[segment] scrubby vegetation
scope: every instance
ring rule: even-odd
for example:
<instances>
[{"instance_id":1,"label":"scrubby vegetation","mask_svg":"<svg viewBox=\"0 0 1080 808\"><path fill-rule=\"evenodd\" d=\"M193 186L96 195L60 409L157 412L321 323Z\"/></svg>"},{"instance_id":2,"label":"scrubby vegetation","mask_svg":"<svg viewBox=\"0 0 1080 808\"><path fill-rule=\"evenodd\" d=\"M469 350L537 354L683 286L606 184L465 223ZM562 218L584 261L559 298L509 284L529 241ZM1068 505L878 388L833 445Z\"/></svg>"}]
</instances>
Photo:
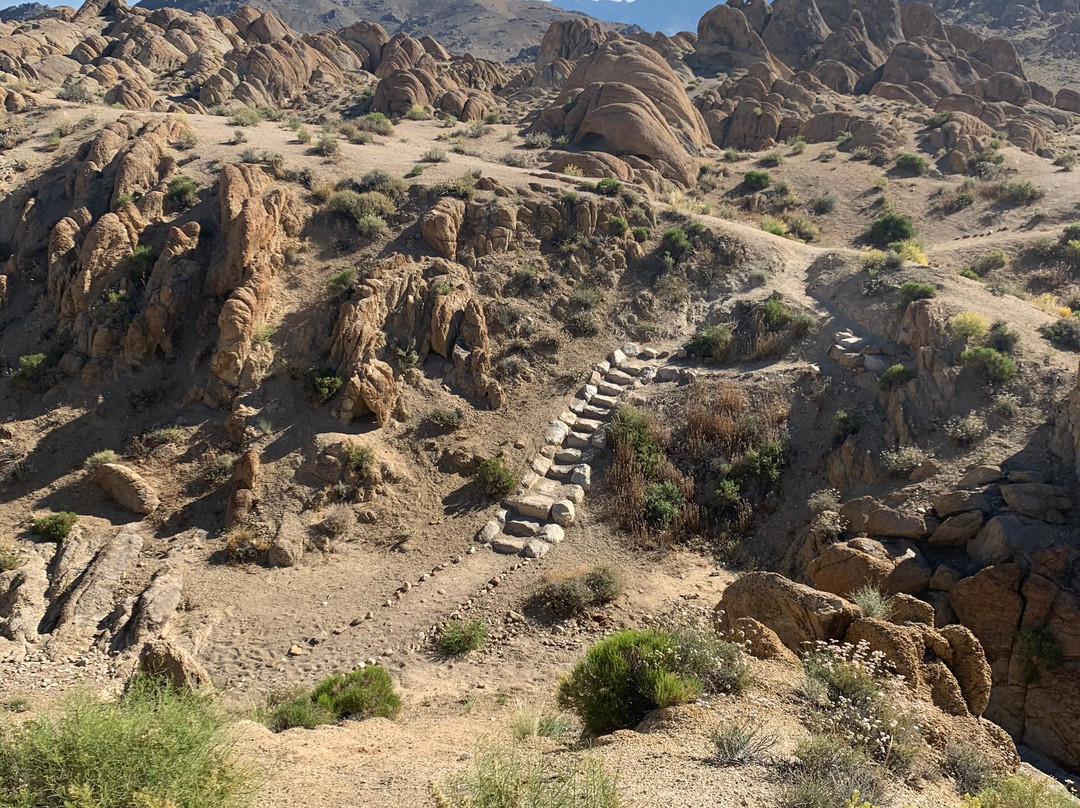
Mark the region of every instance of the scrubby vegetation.
<instances>
[{"instance_id":1,"label":"scrubby vegetation","mask_svg":"<svg viewBox=\"0 0 1080 808\"><path fill-rule=\"evenodd\" d=\"M439 650L446 656L458 656L481 648L488 639L488 631L486 623L482 619L478 618L469 621L459 620L452 620L443 629L439 636L438 645Z\"/></svg>"},{"instance_id":2,"label":"scrubby vegetation","mask_svg":"<svg viewBox=\"0 0 1080 808\"><path fill-rule=\"evenodd\" d=\"M150 677L136 676L119 700L101 701L83 691L66 695L55 712L42 713L24 722L0 724L0 805L40 808L176 806L180 808L242 808L253 803L255 782L253 769L238 760L223 714L204 696L172 688Z\"/></svg>"},{"instance_id":3,"label":"scrubby vegetation","mask_svg":"<svg viewBox=\"0 0 1080 808\"><path fill-rule=\"evenodd\" d=\"M375 717L392 718L400 711L401 701L386 670L378 666L368 666L348 673L336 673L320 681L310 690L291 691L272 696L265 707L257 711L257 717L273 731L278 732L293 728L312 728L325 724L338 722L346 718L358 719Z\"/></svg>"},{"instance_id":4,"label":"scrubby vegetation","mask_svg":"<svg viewBox=\"0 0 1080 808\"><path fill-rule=\"evenodd\" d=\"M32 532L48 541L59 542L67 536L78 521L78 516L74 512L66 511L60 511L34 520L32 524Z\"/></svg>"},{"instance_id":5,"label":"scrubby vegetation","mask_svg":"<svg viewBox=\"0 0 1080 808\"><path fill-rule=\"evenodd\" d=\"M482 460L477 469L477 480L489 496L499 498L506 496L515 488L516 482L513 473L507 465L505 459L496 456Z\"/></svg>"},{"instance_id":6,"label":"scrubby vegetation","mask_svg":"<svg viewBox=\"0 0 1080 808\"><path fill-rule=\"evenodd\" d=\"M544 583L531 599L532 606L548 609L559 618L568 618L582 614L594 607L612 602L622 593L624 586L622 575L617 568L605 566L582 572L565 574L551 573Z\"/></svg>"}]
</instances>

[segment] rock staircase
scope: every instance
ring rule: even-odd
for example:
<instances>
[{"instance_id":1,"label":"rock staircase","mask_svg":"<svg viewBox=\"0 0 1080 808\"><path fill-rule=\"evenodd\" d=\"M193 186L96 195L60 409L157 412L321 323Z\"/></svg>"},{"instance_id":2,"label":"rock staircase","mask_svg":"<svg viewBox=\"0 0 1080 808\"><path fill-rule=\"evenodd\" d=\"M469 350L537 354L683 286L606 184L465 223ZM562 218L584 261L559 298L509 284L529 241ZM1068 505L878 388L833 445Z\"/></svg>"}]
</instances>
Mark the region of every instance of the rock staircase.
<instances>
[{"instance_id":1,"label":"rock staircase","mask_svg":"<svg viewBox=\"0 0 1080 808\"><path fill-rule=\"evenodd\" d=\"M668 358L669 354L627 343L596 365L589 379L558 418L549 422L544 438L545 445L535 457L520 486L502 502L502 507L478 534L477 541L488 545L497 553L518 555L528 558L540 558L565 538L565 529L572 525L591 485L592 468L606 449L610 421L620 400L629 392L649 383L665 370L678 372L673 368L658 368L659 361Z\"/></svg>"}]
</instances>

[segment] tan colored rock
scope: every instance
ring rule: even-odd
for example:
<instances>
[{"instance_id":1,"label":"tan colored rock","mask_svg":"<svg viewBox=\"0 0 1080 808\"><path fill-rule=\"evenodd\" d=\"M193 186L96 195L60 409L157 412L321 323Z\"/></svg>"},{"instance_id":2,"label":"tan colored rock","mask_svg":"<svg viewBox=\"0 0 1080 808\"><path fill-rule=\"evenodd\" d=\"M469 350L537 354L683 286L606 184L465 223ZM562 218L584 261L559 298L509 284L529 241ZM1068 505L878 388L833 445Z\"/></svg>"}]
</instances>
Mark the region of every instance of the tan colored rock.
<instances>
[{"instance_id":1,"label":"tan colored rock","mask_svg":"<svg viewBox=\"0 0 1080 808\"><path fill-rule=\"evenodd\" d=\"M730 628L740 617L751 617L775 632L785 646L796 653L805 650L805 643L842 639L850 625L859 615L858 608L843 599L794 582L776 573L754 572L742 576L727 587L716 610Z\"/></svg>"},{"instance_id":2,"label":"tan colored rock","mask_svg":"<svg viewBox=\"0 0 1080 808\"><path fill-rule=\"evenodd\" d=\"M1024 601L1019 593L1022 577L1022 569L1019 564L1009 563L986 568L975 575L958 581L950 591L950 603L962 624L970 629L979 640L991 664L1009 655L1024 611Z\"/></svg>"},{"instance_id":3,"label":"tan colored rock","mask_svg":"<svg viewBox=\"0 0 1080 808\"><path fill-rule=\"evenodd\" d=\"M879 503L868 495L845 503L840 508L840 516L852 532L861 533L877 536L916 539L924 537L926 531L925 519L921 514L900 512Z\"/></svg>"},{"instance_id":4,"label":"tan colored rock","mask_svg":"<svg viewBox=\"0 0 1080 808\"><path fill-rule=\"evenodd\" d=\"M140 652L138 662L138 670L163 679L175 688L196 691L212 690L212 681L208 673L192 654L181 646L173 638L161 636L153 639L145 643Z\"/></svg>"},{"instance_id":5,"label":"tan colored rock","mask_svg":"<svg viewBox=\"0 0 1080 808\"><path fill-rule=\"evenodd\" d=\"M444 197L421 217L421 232L425 241L443 257L452 260L456 257L458 236L465 214L465 203L461 200L451 197Z\"/></svg>"},{"instance_id":6,"label":"tan colored rock","mask_svg":"<svg viewBox=\"0 0 1080 808\"><path fill-rule=\"evenodd\" d=\"M952 654L950 667L959 684L968 708L973 716L981 716L989 703L991 693L992 677L991 669L982 646L972 631L963 625L953 624L940 628L939 632L949 644Z\"/></svg>"},{"instance_id":7,"label":"tan colored rock","mask_svg":"<svg viewBox=\"0 0 1080 808\"><path fill-rule=\"evenodd\" d=\"M106 463L99 466L93 473L92 477L95 483L111 498L127 509L142 514L149 514L158 507L160 500L155 490L134 470L124 465L116 463Z\"/></svg>"},{"instance_id":8,"label":"tan colored rock","mask_svg":"<svg viewBox=\"0 0 1080 808\"><path fill-rule=\"evenodd\" d=\"M977 535L983 524L983 514L979 511L967 511L949 517L936 528L929 538L929 546L962 546Z\"/></svg>"},{"instance_id":9,"label":"tan colored rock","mask_svg":"<svg viewBox=\"0 0 1080 808\"><path fill-rule=\"evenodd\" d=\"M773 660L796 666L801 666L799 657L785 646L774 631L753 618L749 617L739 617L734 624L734 642L745 643L751 656L760 659Z\"/></svg>"}]
</instances>

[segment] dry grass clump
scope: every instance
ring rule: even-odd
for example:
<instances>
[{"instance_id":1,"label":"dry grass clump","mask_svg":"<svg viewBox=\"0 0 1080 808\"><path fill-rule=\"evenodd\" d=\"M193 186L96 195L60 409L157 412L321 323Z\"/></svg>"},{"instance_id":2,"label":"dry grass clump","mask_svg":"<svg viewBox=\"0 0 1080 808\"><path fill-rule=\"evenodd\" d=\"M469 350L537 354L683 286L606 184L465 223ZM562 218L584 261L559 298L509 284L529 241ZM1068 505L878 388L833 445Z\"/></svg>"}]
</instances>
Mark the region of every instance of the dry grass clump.
<instances>
[{"instance_id":1,"label":"dry grass clump","mask_svg":"<svg viewBox=\"0 0 1080 808\"><path fill-rule=\"evenodd\" d=\"M227 532L224 537L224 552L229 561L236 563L254 563L261 560L269 548L269 544L265 538L259 535L250 527L246 525L240 525Z\"/></svg>"}]
</instances>

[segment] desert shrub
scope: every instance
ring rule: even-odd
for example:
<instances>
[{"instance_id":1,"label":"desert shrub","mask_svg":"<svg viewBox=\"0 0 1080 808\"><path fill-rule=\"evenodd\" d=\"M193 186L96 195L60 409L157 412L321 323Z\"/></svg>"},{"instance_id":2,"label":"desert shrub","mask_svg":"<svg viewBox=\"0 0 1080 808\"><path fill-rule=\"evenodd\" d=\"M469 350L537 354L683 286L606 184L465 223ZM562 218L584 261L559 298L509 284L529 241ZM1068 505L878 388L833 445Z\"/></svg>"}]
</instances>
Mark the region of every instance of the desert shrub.
<instances>
[{"instance_id":1,"label":"desert shrub","mask_svg":"<svg viewBox=\"0 0 1080 808\"><path fill-rule=\"evenodd\" d=\"M327 282L328 289L332 295L336 296L351 292L355 285L357 277L357 271L355 267L349 267L339 271L331 276Z\"/></svg>"},{"instance_id":2,"label":"desert shrub","mask_svg":"<svg viewBox=\"0 0 1080 808\"><path fill-rule=\"evenodd\" d=\"M442 182L435 186L435 190L439 195L450 196L466 200L472 199L475 194L476 184L478 175L472 171L466 171L456 179L448 181Z\"/></svg>"},{"instance_id":3,"label":"desert shrub","mask_svg":"<svg viewBox=\"0 0 1080 808\"><path fill-rule=\"evenodd\" d=\"M1019 331L1010 328L1004 320L997 320L991 326L990 331L986 339L985 344L1001 353L1009 355L1014 353L1021 336Z\"/></svg>"},{"instance_id":4,"label":"desert shrub","mask_svg":"<svg viewBox=\"0 0 1080 808\"><path fill-rule=\"evenodd\" d=\"M197 186L193 179L181 175L171 179L168 185L167 195L170 201L179 207L184 208L191 207L197 200Z\"/></svg>"},{"instance_id":5,"label":"desert shrub","mask_svg":"<svg viewBox=\"0 0 1080 808\"><path fill-rule=\"evenodd\" d=\"M612 216L608 218L608 229L610 234L617 237L623 236L628 231L628 224L624 218L616 216Z\"/></svg>"},{"instance_id":6,"label":"desert shrub","mask_svg":"<svg viewBox=\"0 0 1080 808\"><path fill-rule=\"evenodd\" d=\"M183 441L185 434L183 429L177 425L172 427L165 427L153 430L143 435L140 440L142 445L150 449L158 448L158 447L171 444L178 444Z\"/></svg>"},{"instance_id":7,"label":"desert shrub","mask_svg":"<svg viewBox=\"0 0 1080 808\"><path fill-rule=\"evenodd\" d=\"M892 615L894 607L894 599L887 596L876 586L868 584L852 593L851 600L860 608L864 617L888 621Z\"/></svg>"},{"instance_id":8,"label":"desert shrub","mask_svg":"<svg viewBox=\"0 0 1080 808\"><path fill-rule=\"evenodd\" d=\"M835 808L850 804L851 796L857 792L859 798L876 802L882 798L883 790L879 771L864 754L845 745L841 740L829 735L821 734L799 744L795 751L799 764L790 780L784 787L780 797L779 808Z\"/></svg>"},{"instance_id":9,"label":"desert shrub","mask_svg":"<svg viewBox=\"0 0 1080 808\"><path fill-rule=\"evenodd\" d=\"M948 326L949 335L955 340L963 342L973 341L978 342L985 338L990 329L990 323L988 319L979 313L970 311L965 311L955 315L949 319Z\"/></svg>"},{"instance_id":10,"label":"desert shrub","mask_svg":"<svg viewBox=\"0 0 1080 808\"><path fill-rule=\"evenodd\" d=\"M558 739L567 735L573 728L573 720L563 713L553 714L522 704L516 711L511 723L511 734L515 741L519 741L534 738L553 738Z\"/></svg>"},{"instance_id":11,"label":"desert shrub","mask_svg":"<svg viewBox=\"0 0 1080 808\"><path fill-rule=\"evenodd\" d=\"M546 149L551 147L552 143L552 139L549 134L538 132L526 134L524 138L524 147L531 149Z\"/></svg>"},{"instance_id":12,"label":"desert shrub","mask_svg":"<svg viewBox=\"0 0 1080 808\"><path fill-rule=\"evenodd\" d=\"M317 403L324 403L328 401L336 394L343 384L343 381L332 368L314 368L308 372L305 382L305 390L311 399Z\"/></svg>"},{"instance_id":13,"label":"desert shrub","mask_svg":"<svg viewBox=\"0 0 1080 808\"><path fill-rule=\"evenodd\" d=\"M665 480L647 485L644 493L643 516L645 523L652 528L663 529L679 514L685 504L683 493L675 483L669 480Z\"/></svg>"},{"instance_id":14,"label":"desert shrub","mask_svg":"<svg viewBox=\"0 0 1080 808\"><path fill-rule=\"evenodd\" d=\"M764 231L777 236L784 237L788 231L785 222L781 219L770 216L764 216L760 223L760 228Z\"/></svg>"},{"instance_id":15,"label":"desert shrub","mask_svg":"<svg viewBox=\"0 0 1080 808\"><path fill-rule=\"evenodd\" d=\"M1003 383L1012 378L1017 372L1017 366L1014 360L991 347L981 346L974 346L962 352L960 357L963 361L977 365L992 383Z\"/></svg>"},{"instance_id":16,"label":"desert shrub","mask_svg":"<svg viewBox=\"0 0 1080 808\"><path fill-rule=\"evenodd\" d=\"M480 648L486 642L488 635L487 624L481 619L477 618L470 621L456 620L448 622L441 631L438 642L439 651L447 656L458 656Z\"/></svg>"},{"instance_id":17,"label":"desert shrub","mask_svg":"<svg viewBox=\"0 0 1080 808\"><path fill-rule=\"evenodd\" d=\"M926 174L928 170L928 165L925 159L918 155L910 153L904 153L899 156L896 161L896 168L900 171L907 174L920 176Z\"/></svg>"},{"instance_id":18,"label":"desert shrub","mask_svg":"<svg viewBox=\"0 0 1080 808\"><path fill-rule=\"evenodd\" d=\"M623 446L629 449L643 474L648 478L656 476L667 460L654 420L648 413L629 406L622 405L617 408L612 420L609 435L609 442L616 451Z\"/></svg>"},{"instance_id":19,"label":"desert shrub","mask_svg":"<svg viewBox=\"0 0 1080 808\"><path fill-rule=\"evenodd\" d=\"M1072 316L1063 317L1052 323L1045 325L1040 330L1044 337L1059 346L1074 350L1080 350L1080 318Z\"/></svg>"},{"instance_id":20,"label":"desert shrub","mask_svg":"<svg viewBox=\"0 0 1080 808\"><path fill-rule=\"evenodd\" d=\"M897 308L901 310L905 309L913 302L917 300L928 299L935 297L937 293L937 289L933 285L914 281L907 281L902 284L898 292L898 297Z\"/></svg>"},{"instance_id":21,"label":"desert shrub","mask_svg":"<svg viewBox=\"0 0 1080 808\"><path fill-rule=\"evenodd\" d=\"M603 639L591 647L570 673L559 682L557 696L560 707L575 712L590 732L596 735L635 726L652 710L695 700L701 694L701 683L694 677L683 674L677 654L675 637L668 632L656 630L625 630Z\"/></svg>"},{"instance_id":22,"label":"desert shrub","mask_svg":"<svg viewBox=\"0 0 1080 808\"><path fill-rule=\"evenodd\" d=\"M170 686L144 675L135 676L117 701L101 701L84 691L66 694L56 714L43 714L21 723L4 726L0 734L0 791L4 805L40 808L119 808L173 806L180 808L241 808L250 804L255 793L253 772L238 762L225 717L207 697Z\"/></svg>"},{"instance_id":23,"label":"desert shrub","mask_svg":"<svg viewBox=\"0 0 1080 808\"><path fill-rule=\"evenodd\" d=\"M419 176L424 173L425 167L421 164L417 162L410 170L406 176Z\"/></svg>"},{"instance_id":24,"label":"desert shrub","mask_svg":"<svg viewBox=\"0 0 1080 808\"><path fill-rule=\"evenodd\" d=\"M700 326L694 337L684 346L688 353L705 359L709 358L719 361L726 361L728 357L733 338L731 329L723 324Z\"/></svg>"},{"instance_id":25,"label":"desert shrub","mask_svg":"<svg viewBox=\"0 0 1080 808\"><path fill-rule=\"evenodd\" d=\"M430 163L440 163L447 162L449 159L445 150L433 147L424 152L420 157L421 162Z\"/></svg>"},{"instance_id":26,"label":"desert shrub","mask_svg":"<svg viewBox=\"0 0 1080 808\"><path fill-rule=\"evenodd\" d=\"M613 601L622 593L624 586L620 572L612 567L598 567L585 573L562 577L551 577L537 592L530 601L537 605L541 605L549 609L557 616L563 619L581 614L589 609Z\"/></svg>"},{"instance_id":27,"label":"desert shrub","mask_svg":"<svg viewBox=\"0 0 1080 808\"><path fill-rule=\"evenodd\" d=\"M368 191L360 193L350 190L342 190L334 193L329 200L328 206L331 211L357 223L371 217L384 217L393 216L397 211L394 201L387 196L377 191Z\"/></svg>"},{"instance_id":28,"label":"desert shrub","mask_svg":"<svg viewBox=\"0 0 1080 808\"><path fill-rule=\"evenodd\" d=\"M445 787L431 785L432 801L435 808L620 808L621 804L615 780L599 758L558 757L543 753L533 744L510 746L490 746L474 756L468 770L454 779Z\"/></svg>"},{"instance_id":29,"label":"desert shrub","mask_svg":"<svg viewBox=\"0 0 1080 808\"><path fill-rule=\"evenodd\" d=\"M1042 198L1046 193L1045 189L1038 186L1028 180L1014 180L997 183L988 190L992 196L1003 203L1011 205L1025 205L1030 204Z\"/></svg>"},{"instance_id":30,"label":"desert shrub","mask_svg":"<svg viewBox=\"0 0 1080 808\"><path fill-rule=\"evenodd\" d=\"M792 150L792 154L798 155L803 153L808 145L806 139L800 135L788 139L786 143Z\"/></svg>"},{"instance_id":31,"label":"desert shrub","mask_svg":"<svg viewBox=\"0 0 1080 808\"><path fill-rule=\"evenodd\" d=\"M1078 159L1076 155L1071 153L1064 153L1057 156L1053 162L1053 165L1063 169L1063 171L1070 172L1076 167Z\"/></svg>"},{"instance_id":32,"label":"desert shrub","mask_svg":"<svg viewBox=\"0 0 1080 808\"><path fill-rule=\"evenodd\" d=\"M255 109L246 106L233 109L228 119L229 125L243 127L255 125L262 121L262 115Z\"/></svg>"},{"instance_id":33,"label":"desert shrub","mask_svg":"<svg viewBox=\"0 0 1080 808\"><path fill-rule=\"evenodd\" d=\"M457 431L464 423L464 412L459 408L455 409L442 409L434 411L428 418L429 422L439 430L445 432Z\"/></svg>"},{"instance_id":34,"label":"desert shrub","mask_svg":"<svg viewBox=\"0 0 1080 808\"><path fill-rule=\"evenodd\" d=\"M366 479L370 477L375 469L375 456L374 452L370 447L359 444L351 444L345 450L345 456L352 470L359 478Z\"/></svg>"},{"instance_id":35,"label":"desert shrub","mask_svg":"<svg viewBox=\"0 0 1080 808\"><path fill-rule=\"evenodd\" d=\"M252 343L255 345L266 345L270 344L278 329L270 323L261 323L254 328L252 335Z\"/></svg>"},{"instance_id":36,"label":"desert shrub","mask_svg":"<svg viewBox=\"0 0 1080 808\"><path fill-rule=\"evenodd\" d=\"M753 715L740 715L724 720L713 733L711 738L715 751L714 759L720 766L746 765L758 762L767 757L779 740L777 733L766 731L762 721Z\"/></svg>"},{"instance_id":37,"label":"desert shrub","mask_svg":"<svg viewBox=\"0 0 1080 808\"><path fill-rule=\"evenodd\" d=\"M47 357L45 353L40 353L19 356L17 367L13 375L17 378L26 381L30 381L38 378L46 369Z\"/></svg>"},{"instance_id":38,"label":"desert shrub","mask_svg":"<svg viewBox=\"0 0 1080 808\"><path fill-rule=\"evenodd\" d=\"M867 242L878 247L883 248L897 242L905 241L914 237L915 231L910 218L902 214L894 213L885 213L873 220L865 235Z\"/></svg>"},{"instance_id":39,"label":"desert shrub","mask_svg":"<svg viewBox=\"0 0 1080 808\"><path fill-rule=\"evenodd\" d=\"M196 146L198 142L197 134L189 127L185 127L179 134L173 144L176 149L182 151L190 150Z\"/></svg>"},{"instance_id":40,"label":"desert shrub","mask_svg":"<svg viewBox=\"0 0 1080 808\"><path fill-rule=\"evenodd\" d=\"M744 189L749 192L754 192L763 190L771 184L771 178L768 172L751 170L744 173L743 185Z\"/></svg>"},{"instance_id":41,"label":"desert shrub","mask_svg":"<svg viewBox=\"0 0 1080 808\"><path fill-rule=\"evenodd\" d=\"M774 168L780 166L783 161L782 155L778 152L771 152L762 156L758 161L759 165L770 168Z\"/></svg>"},{"instance_id":42,"label":"desert shrub","mask_svg":"<svg viewBox=\"0 0 1080 808\"><path fill-rule=\"evenodd\" d=\"M837 202L837 197L831 191L825 190L811 200L809 204L809 209L816 215L824 215L834 212Z\"/></svg>"},{"instance_id":43,"label":"desert shrub","mask_svg":"<svg viewBox=\"0 0 1080 808\"><path fill-rule=\"evenodd\" d=\"M83 104L88 104L92 103L96 100L94 94L84 85L69 81L56 90L56 98L66 101Z\"/></svg>"},{"instance_id":44,"label":"desert shrub","mask_svg":"<svg viewBox=\"0 0 1080 808\"><path fill-rule=\"evenodd\" d=\"M694 248L692 243L687 237L685 231L679 228L671 228L664 232L659 249L661 253L665 253L671 256L676 262L685 255L693 251Z\"/></svg>"},{"instance_id":45,"label":"desert shrub","mask_svg":"<svg viewBox=\"0 0 1080 808\"><path fill-rule=\"evenodd\" d=\"M404 117L408 120L415 121L419 121L430 120L433 116L427 109L419 105L413 105L406 113Z\"/></svg>"},{"instance_id":46,"label":"desert shrub","mask_svg":"<svg viewBox=\"0 0 1080 808\"><path fill-rule=\"evenodd\" d=\"M497 498L501 498L509 494L517 485L513 474L502 457L491 457L480 462L477 469L477 479L487 495Z\"/></svg>"},{"instance_id":47,"label":"desert shrub","mask_svg":"<svg viewBox=\"0 0 1080 808\"><path fill-rule=\"evenodd\" d=\"M639 243L642 243L648 240L649 232L647 228L643 226L636 226L631 230L634 240Z\"/></svg>"},{"instance_id":48,"label":"desert shrub","mask_svg":"<svg viewBox=\"0 0 1080 808\"><path fill-rule=\"evenodd\" d=\"M1018 635L1018 649L1025 668L1025 679L1029 684L1038 680L1040 671L1057 669L1065 660L1063 648L1051 629L1045 626L1025 626Z\"/></svg>"},{"instance_id":49,"label":"desert shrub","mask_svg":"<svg viewBox=\"0 0 1080 808\"><path fill-rule=\"evenodd\" d=\"M1076 801L1068 794L1059 790L1051 790L1046 782L1019 775L1014 775L996 780L990 785L980 790L974 798L965 800L963 808L1072 808Z\"/></svg>"},{"instance_id":50,"label":"desert shrub","mask_svg":"<svg viewBox=\"0 0 1080 808\"><path fill-rule=\"evenodd\" d=\"M976 794L994 779L994 770L982 753L957 741L949 741L944 750L944 773L951 777L954 781L957 792L961 794Z\"/></svg>"},{"instance_id":51,"label":"desert shrub","mask_svg":"<svg viewBox=\"0 0 1080 808\"><path fill-rule=\"evenodd\" d=\"M310 132L305 128L301 128L296 131L296 138L298 142L305 145L311 142L312 136Z\"/></svg>"},{"instance_id":52,"label":"desert shrub","mask_svg":"<svg viewBox=\"0 0 1080 808\"><path fill-rule=\"evenodd\" d=\"M9 572L19 568L23 563L21 558L17 552L9 545L0 545L0 573Z\"/></svg>"},{"instance_id":53,"label":"desert shrub","mask_svg":"<svg viewBox=\"0 0 1080 808\"><path fill-rule=\"evenodd\" d=\"M928 458L927 454L917 446L904 446L896 449L883 451L880 456L880 465L891 474L898 476L908 476Z\"/></svg>"},{"instance_id":54,"label":"desert shrub","mask_svg":"<svg viewBox=\"0 0 1080 808\"><path fill-rule=\"evenodd\" d=\"M401 701L386 670L378 666L368 666L351 672L333 674L319 681L311 690L282 694L271 697L266 706L257 712L257 716L271 731L278 732L297 727L310 729L323 724L332 723L348 718L392 718L400 711Z\"/></svg>"},{"instance_id":55,"label":"desert shrub","mask_svg":"<svg viewBox=\"0 0 1080 808\"><path fill-rule=\"evenodd\" d=\"M340 142L337 136L331 133L325 133L320 135L313 148L314 153L320 156L330 159L335 159L339 157L341 151Z\"/></svg>"},{"instance_id":56,"label":"desert shrub","mask_svg":"<svg viewBox=\"0 0 1080 808\"><path fill-rule=\"evenodd\" d=\"M929 262L927 257L923 251L921 244L916 239L906 239L889 245L890 254L895 254L901 262L910 262L918 264L922 266L927 266Z\"/></svg>"},{"instance_id":57,"label":"desert shrub","mask_svg":"<svg viewBox=\"0 0 1080 808\"><path fill-rule=\"evenodd\" d=\"M820 232L818 227L814 223L804 216L796 216L787 219L787 227L788 235L805 242L810 242L815 241L818 237Z\"/></svg>"},{"instance_id":58,"label":"desert shrub","mask_svg":"<svg viewBox=\"0 0 1080 808\"><path fill-rule=\"evenodd\" d=\"M807 503L809 508L815 513L821 513L827 511L835 511L839 506L839 492L834 489L822 489L812 494L808 499Z\"/></svg>"},{"instance_id":59,"label":"desert shrub","mask_svg":"<svg viewBox=\"0 0 1080 808\"><path fill-rule=\"evenodd\" d=\"M83 463L83 468L89 472L93 473L100 465L116 463L118 459L116 452L109 450L104 450L93 454L86 458Z\"/></svg>"},{"instance_id":60,"label":"desert shrub","mask_svg":"<svg viewBox=\"0 0 1080 808\"><path fill-rule=\"evenodd\" d=\"M596 183L595 190L599 195L610 197L617 197L624 189L623 183L613 178L606 177L601 179Z\"/></svg>"},{"instance_id":61,"label":"desert shrub","mask_svg":"<svg viewBox=\"0 0 1080 808\"><path fill-rule=\"evenodd\" d=\"M944 424L944 432L959 445L963 446L972 445L984 437L989 431L986 421L980 416L976 414L970 414L966 416L951 419Z\"/></svg>"},{"instance_id":62,"label":"desert shrub","mask_svg":"<svg viewBox=\"0 0 1080 808\"><path fill-rule=\"evenodd\" d=\"M67 536L78 521L78 516L74 512L62 511L38 518L33 521L31 529L33 533L41 537L47 541L58 542L62 540Z\"/></svg>"},{"instance_id":63,"label":"desert shrub","mask_svg":"<svg viewBox=\"0 0 1080 808\"><path fill-rule=\"evenodd\" d=\"M915 373L902 365L902 364L898 363L889 367L881 376L878 383L879 389L886 390L890 390L895 386L903 384L915 377Z\"/></svg>"},{"instance_id":64,"label":"desert shrub","mask_svg":"<svg viewBox=\"0 0 1080 808\"><path fill-rule=\"evenodd\" d=\"M374 112L363 116L355 121L356 125L362 130L371 132L378 135L387 136L391 134L393 130L393 124L389 118L382 113Z\"/></svg>"}]
</instances>

